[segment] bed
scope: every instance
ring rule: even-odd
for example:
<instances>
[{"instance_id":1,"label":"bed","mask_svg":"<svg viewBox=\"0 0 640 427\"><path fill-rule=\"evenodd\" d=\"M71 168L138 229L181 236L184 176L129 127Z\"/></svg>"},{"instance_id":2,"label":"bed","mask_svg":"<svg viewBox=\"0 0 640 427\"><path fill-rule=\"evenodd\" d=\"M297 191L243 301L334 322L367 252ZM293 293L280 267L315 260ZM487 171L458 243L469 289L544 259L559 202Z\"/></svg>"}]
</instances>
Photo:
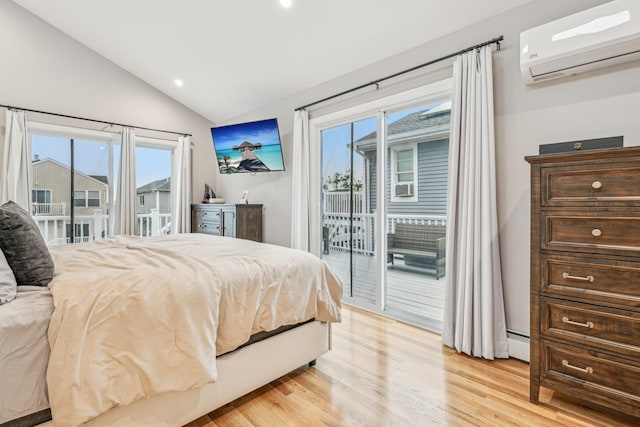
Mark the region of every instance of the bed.
<instances>
[{"instance_id":1,"label":"bed","mask_svg":"<svg viewBox=\"0 0 640 427\"><path fill-rule=\"evenodd\" d=\"M93 243L60 247L51 250L56 272L47 288L20 287L16 300L0 307L0 319L4 309L20 310L37 299L40 305L39 331L29 343L21 343L23 352L28 353L29 345L38 342L40 366L31 365L21 370L44 377L42 357L50 348L42 345L42 323L46 323L51 352L47 360L46 387L32 394L31 410L36 413L46 407L47 394L54 421L44 422L41 426L73 426L85 423L89 426L181 426L297 368L313 361L332 347L330 323L340 321L340 300L342 288L339 280L322 261L307 253L277 246L199 233L148 238L122 236ZM280 331L284 326L288 330L247 345L251 338L268 331ZM0 423L23 414L0 407ZM0 375L6 374L7 366L0 366ZM21 377L12 366L12 378Z\"/></svg>"}]
</instances>

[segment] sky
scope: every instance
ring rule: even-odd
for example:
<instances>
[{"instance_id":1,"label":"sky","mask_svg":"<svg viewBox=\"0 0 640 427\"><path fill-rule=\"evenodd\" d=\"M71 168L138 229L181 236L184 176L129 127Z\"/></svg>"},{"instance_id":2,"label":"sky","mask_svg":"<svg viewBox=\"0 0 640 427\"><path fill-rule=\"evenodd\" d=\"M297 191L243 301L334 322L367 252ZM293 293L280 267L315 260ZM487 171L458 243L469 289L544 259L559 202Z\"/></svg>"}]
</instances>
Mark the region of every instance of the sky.
<instances>
[{"instance_id":1,"label":"sky","mask_svg":"<svg viewBox=\"0 0 640 427\"><path fill-rule=\"evenodd\" d=\"M167 150L142 147L136 147L136 186L139 187L153 181L166 178L171 176L171 151ZM108 143L102 142L74 139L74 166L76 170L88 175L95 175L108 176L109 158ZM70 143L68 138L37 135L32 136L32 153L33 159L37 155L40 160L50 158L69 167L70 163ZM119 145L114 145L114 162L115 170L118 171L120 152ZM114 174L114 184L117 177Z\"/></svg>"}]
</instances>

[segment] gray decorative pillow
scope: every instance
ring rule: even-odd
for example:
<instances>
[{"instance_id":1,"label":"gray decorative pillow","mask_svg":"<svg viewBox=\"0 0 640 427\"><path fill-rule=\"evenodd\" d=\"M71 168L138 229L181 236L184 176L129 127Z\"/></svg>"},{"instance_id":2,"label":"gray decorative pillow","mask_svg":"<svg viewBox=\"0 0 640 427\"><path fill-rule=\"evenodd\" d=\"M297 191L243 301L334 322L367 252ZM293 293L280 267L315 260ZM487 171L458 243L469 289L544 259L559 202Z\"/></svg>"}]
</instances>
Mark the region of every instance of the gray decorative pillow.
<instances>
[{"instance_id":1,"label":"gray decorative pillow","mask_svg":"<svg viewBox=\"0 0 640 427\"><path fill-rule=\"evenodd\" d=\"M52 280L55 270L52 258L37 225L28 212L12 201L10 201L0 206L0 248L4 254L8 263L13 271L18 285L28 285L45 286Z\"/></svg>"},{"instance_id":2,"label":"gray decorative pillow","mask_svg":"<svg viewBox=\"0 0 640 427\"><path fill-rule=\"evenodd\" d=\"M7 303L15 299L17 290L17 283L14 275L2 251L0 249L0 305Z\"/></svg>"}]
</instances>

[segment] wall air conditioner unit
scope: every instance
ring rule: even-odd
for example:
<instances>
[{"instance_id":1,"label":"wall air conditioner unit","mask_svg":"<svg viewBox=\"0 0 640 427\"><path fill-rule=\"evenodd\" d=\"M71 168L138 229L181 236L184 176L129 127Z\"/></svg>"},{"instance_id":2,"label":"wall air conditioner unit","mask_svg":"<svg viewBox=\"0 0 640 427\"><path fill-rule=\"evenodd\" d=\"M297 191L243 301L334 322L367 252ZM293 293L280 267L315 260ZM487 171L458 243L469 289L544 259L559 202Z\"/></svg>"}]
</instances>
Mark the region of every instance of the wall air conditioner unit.
<instances>
[{"instance_id":1,"label":"wall air conditioner unit","mask_svg":"<svg viewBox=\"0 0 640 427\"><path fill-rule=\"evenodd\" d=\"M395 190L394 195L397 197L411 197L415 194L413 194L414 189L413 188L413 184L396 184L395 186Z\"/></svg>"},{"instance_id":2,"label":"wall air conditioner unit","mask_svg":"<svg viewBox=\"0 0 640 427\"><path fill-rule=\"evenodd\" d=\"M525 31L520 34L520 60L522 77L525 83L529 84L575 74L599 68L640 59L640 0L616 0L611 2L571 15Z\"/></svg>"}]
</instances>

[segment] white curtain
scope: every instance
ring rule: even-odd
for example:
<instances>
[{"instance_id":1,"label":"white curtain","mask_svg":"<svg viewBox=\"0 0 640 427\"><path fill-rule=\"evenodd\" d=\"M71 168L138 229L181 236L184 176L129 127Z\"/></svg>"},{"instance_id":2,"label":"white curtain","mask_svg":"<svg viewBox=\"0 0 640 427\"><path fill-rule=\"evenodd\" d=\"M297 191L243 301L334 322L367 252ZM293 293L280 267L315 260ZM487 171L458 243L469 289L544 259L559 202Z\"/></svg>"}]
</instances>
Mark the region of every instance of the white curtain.
<instances>
[{"instance_id":1,"label":"white curtain","mask_svg":"<svg viewBox=\"0 0 640 427\"><path fill-rule=\"evenodd\" d=\"M0 176L0 203L4 203L11 200L16 203L29 212L31 212L31 195L30 190L31 168L31 147L28 140L26 115L23 111L7 110L6 115L5 141L3 154L2 169Z\"/></svg>"},{"instance_id":2,"label":"white curtain","mask_svg":"<svg viewBox=\"0 0 640 427\"><path fill-rule=\"evenodd\" d=\"M121 136L121 148L116 197L114 235L136 235L137 220L136 209L136 189L135 132L133 128L123 128Z\"/></svg>"},{"instance_id":3,"label":"white curtain","mask_svg":"<svg viewBox=\"0 0 640 427\"><path fill-rule=\"evenodd\" d=\"M191 232L191 212L190 210L192 197L191 194L191 161L190 148L191 140L190 136L180 136L178 140L178 144L175 150L175 156L172 191L173 219L172 233L175 234Z\"/></svg>"},{"instance_id":4,"label":"white curtain","mask_svg":"<svg viewBox=\"0 0 640 427\"><path fill-rule=\"evenodd\" d=\"M447 222L448 228L446 271L448 282L445 298L444 321L442 339L444 344L469 355L491 359L508 357L508 351L502 286L497 221L492 65L491 46L486 47L458 56L454 64L454 84L449 161L450 167Z\"/></svg>"},{"instance_id":5,"label":"white curtain","mask_svg":"<svg viewBox=\"0 0 640 427\"><path fill-rule=\"evenodd\" d=\"M309 242L309 223L311 211L309 203L310 187L309 177L310 159L309 122L307 110L299 110L295 112L293 129L292 194L291 233L291 247L299 250L309 251L310 247Z\"/></svg>"}]
</instances>

